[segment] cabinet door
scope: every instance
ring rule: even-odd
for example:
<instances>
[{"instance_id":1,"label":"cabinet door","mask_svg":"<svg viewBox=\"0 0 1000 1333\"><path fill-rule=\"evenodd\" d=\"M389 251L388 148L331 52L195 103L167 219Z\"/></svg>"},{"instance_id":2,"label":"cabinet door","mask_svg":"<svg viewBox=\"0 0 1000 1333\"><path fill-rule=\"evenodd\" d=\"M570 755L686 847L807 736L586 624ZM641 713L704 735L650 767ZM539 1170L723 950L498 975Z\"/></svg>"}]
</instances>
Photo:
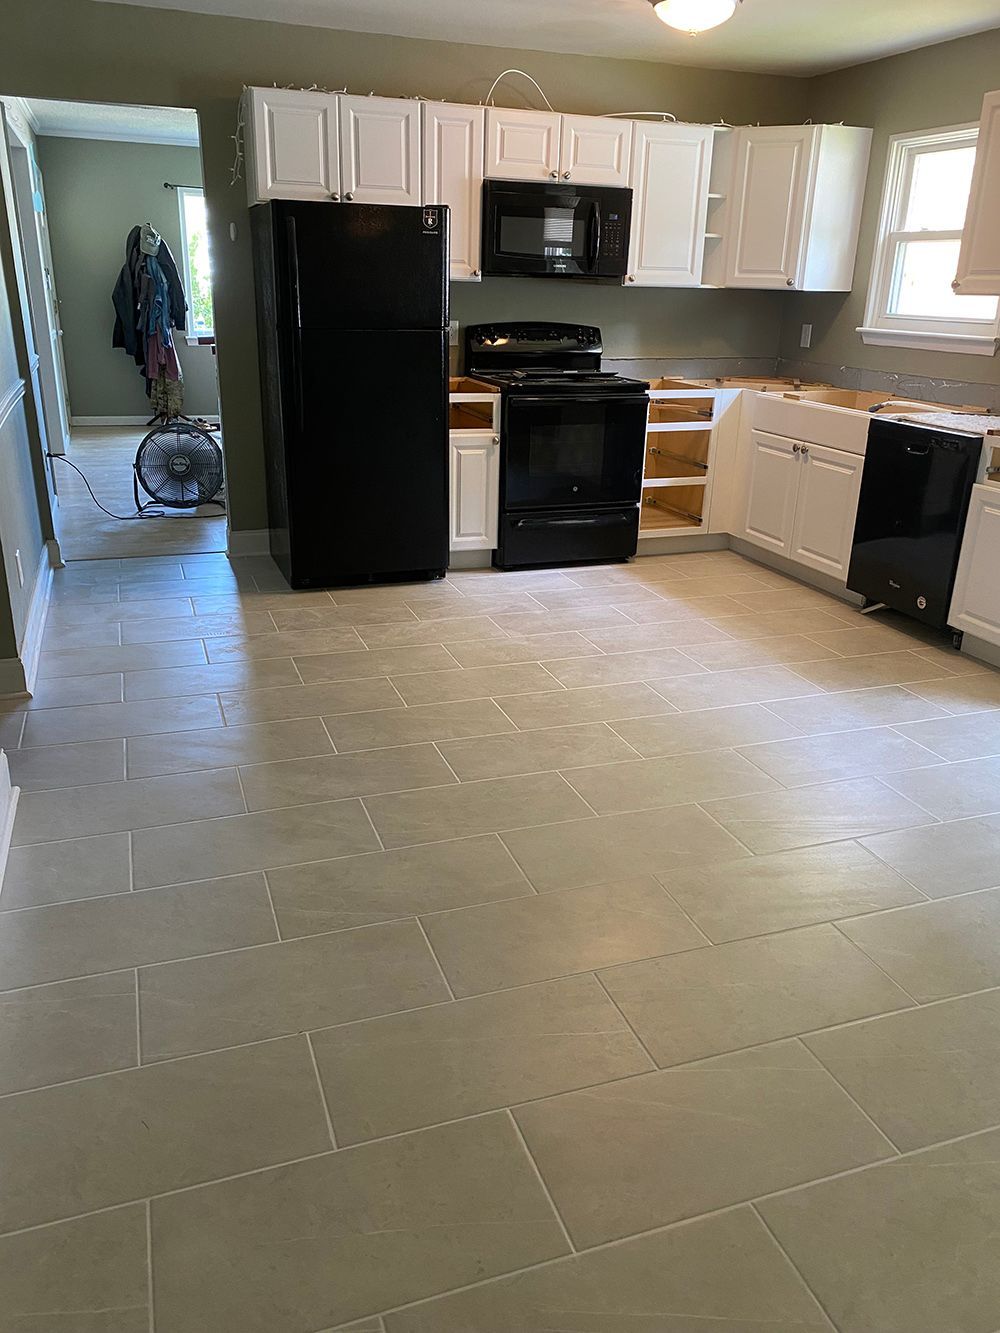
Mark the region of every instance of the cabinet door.
<instances>
[{"instance_id":1,"label":"cabinet door","mask_svg":"<svg viewBox=\"0 0 1000 1333\"><path fill-rule=\"evenodd\" d=\"M340 191L337 97L330 94L270 88L254 88L249 91L249 122L246 149L249 158L248 185L250 204L271 199L326 200L338 198Z\"/></svg>"},{"instance_id":2,"label":"cabinet door","mask_svg":"<svg viewBox=\"0 0 1000 1333\"><path fill-rule=\"evenodd\" d=\"M627 282L645 286L697 286L701 283L712 150L714 132L710 127L634 122L631 176L633 207Z\"/></svg>"},{"instance_id":3,"label":"cabinet door","mask_svg":"<svg viewBox=\"0 0 1000 1333\"><path fill-rule=\"evenodd\" d=\"M629 185L629 172L632 128L630 121L610 118L572 115L564 115L562 119L560 147L559 170L562 179L593 185L622 187Z\"/></svg>"},{"instance_id":4,"label":"cabinet door","mask_svg":"<svg viewBox=\"0 0 1000 1333\"><path fill-rule=\"evenodd\" d=\"M996 577L1000 564L1000 490L986 485L974 486L965 530L948 624L1000 647L1000 580Z\"/></svg>"},{"instance_id":5,"label":"cabinet door","mask_svg":"<svg viewBox=\"0 0 1000 1333\"><path fill-rule=\"evenodd\" d=\"M419 205L421 201L420 176L419 102L396 99L342 95L340 99L342 180L345 199L364 203L410 205Z\"/></svg>"},{"instance_id":6,"label":"cabinet door","mask_svg":"<svg viewBox=\"0 0 1000 1333\"><path fill-rule=\"evenodd\" d=\"M498 437L490 432L452 433L450 448L451 455L450 476L450 549L454 551L494 549L497 543L499 488L499 460Z\"/></svg>"},{"instance_id":7,"label":"cabinet door","mask_svg":"<svg viewBox=\"0 0 1000 1333\"><path fill-rule=\"evenodd\" d=\"M757 288L790 288L798 284L803 244L803 230L816 136L814 126L749 128L738 130L730 216L732 232L728 255L726 282L728 286Z\"/></svg>"},{"instance_id":8,"label":"cabinet door","mask_svg":"<svg viewBox=\"0 0 1000 1333\"><path fill-rule=\"evenodd\" d=\"M558 176L560 128L561 117L558 113L508 109L489 107L486 112L486 164L485 173L487 177L536 181L554 179Z\"/></svg>"},{"instance_id":9,"label":"cabinet door","mask_svg":"<svg viewBox=\"0 0 1000 1333\"><path fill-rule=\"evenodd\" d=\"M450 275L452 280L480 280L481 218L485 108L441 103L423 103L422 145L423 149L423 203L428 204L444 204L450 207Z\"/></svg>"},{"instance_id":10,"label":"cabinet door","mask_svg":"<svg viewBox=\"0 0 1000 1333\"><path fill-rule=\"evenodd\" d=\"M981 295L1000 294L1000 139L1000 91L987 93L984 99L972 182L954 289L958 294Z\"/></svg>"},{"instance_id":11,"label":"cabinet door","mask_svg":"<svg viewBox=\"0 0 1000 1333\"><path fill-rule=\"evenodd\" d=\"M798 492L789 558L827 574L839 581L846 581L850 560L864 458L860 455L811 444L802 446L800 454Z\"/></svg>"},{"instance_id":12,"label":"cabinet door","mask_svg":"<svg viewBox=\"0 0 1000 1333\"><path fill-rule=\"evenodd\" d=\"M749 541L786 556L790 554L797 493L800 474L800 444L789 439L754 430L751 434L751 454L748 491L742 535Z\"/></svg>"}]
</instances>

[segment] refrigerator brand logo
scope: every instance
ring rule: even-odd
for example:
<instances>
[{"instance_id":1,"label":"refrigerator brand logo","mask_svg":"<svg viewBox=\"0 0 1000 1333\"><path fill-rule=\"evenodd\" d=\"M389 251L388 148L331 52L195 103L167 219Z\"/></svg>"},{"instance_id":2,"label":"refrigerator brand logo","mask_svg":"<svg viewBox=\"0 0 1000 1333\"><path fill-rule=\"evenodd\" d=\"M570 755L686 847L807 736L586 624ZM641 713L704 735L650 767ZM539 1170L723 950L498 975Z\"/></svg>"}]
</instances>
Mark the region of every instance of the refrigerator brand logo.
<instances>
[{"instance_id":1,"label":"refrigerator brand logo","mask_svg":"<svg viewBox=\"0 0 1000 1333\"><path fill-rule=\"evenodd\" d=\"M437 231L439 227L440 217L439 209L434 208L425 208L423 211L423 224L426 231Z\"/></svg>"}]
</instances>

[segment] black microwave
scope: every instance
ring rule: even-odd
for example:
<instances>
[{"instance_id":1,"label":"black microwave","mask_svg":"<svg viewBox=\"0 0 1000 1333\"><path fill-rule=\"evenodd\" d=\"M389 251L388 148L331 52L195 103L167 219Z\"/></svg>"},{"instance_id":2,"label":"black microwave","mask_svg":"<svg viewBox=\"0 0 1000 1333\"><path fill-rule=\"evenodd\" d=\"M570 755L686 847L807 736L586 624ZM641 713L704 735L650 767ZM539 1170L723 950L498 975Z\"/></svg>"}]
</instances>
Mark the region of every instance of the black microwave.
<instances>
[{"instance_id":1,"label":"black microwave","mask_svg":"<svg viewBox=\"0 0 1000 1333\"><path fill-rule=\"evenodd\" d=\"M482 271L485 276L520 275L620 280L626 275L633 192L629 188L585 186L560 182L525 182L487 179L483 186L482 239Z\"/></svg>"}]
</instances>

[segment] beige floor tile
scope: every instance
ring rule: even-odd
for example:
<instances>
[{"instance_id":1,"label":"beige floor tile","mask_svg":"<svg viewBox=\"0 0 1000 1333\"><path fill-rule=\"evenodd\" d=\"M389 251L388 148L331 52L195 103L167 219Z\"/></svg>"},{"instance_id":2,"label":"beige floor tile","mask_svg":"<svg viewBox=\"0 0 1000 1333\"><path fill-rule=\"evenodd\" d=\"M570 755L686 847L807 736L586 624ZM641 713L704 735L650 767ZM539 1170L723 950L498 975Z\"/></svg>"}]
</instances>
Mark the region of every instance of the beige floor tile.
<instances>
[{"instance_id":1,"label":"beige floor tile","mask_svg":"<svg viewBox=\"0 0 1000 1333\"><path fill-rule=\"evenodd\" d=\"M769 585L769 574L763 570L748 572L734 569L730 571L722 571L717 575L702 573L694 574L684 585L684 589L694 596L731 596L760 591Z\"/></svg>"},{"instance_id":2,"label":"beige floor tile","mask_svg":"<svg viewBox=\"0 0 1000 1333\"><path fill-rule=\"evenodd\" d=\"M657 691L647 684L636 682L536 694L505 696L498 699L499 705L518 727L523 730L608 721L625 718L669 713L675 710Z\"/></svg>"},{"instance_id":3,"label":"beige floor tile","mask_svg":"<svg viewBox=\"0 0 1000 1333\"><path fill-rule=\"evenodd\" d=\"M667 872L659 876L666 888L711 940L717 943L771 933L924 901L907 880L855 842L840 842ZM893 838L907 835L887 834L880 837Z\"/></svg>"},{"instance_id":4,"label":"beige floor tile","mask_svg":"<svg viewBox=\"0 0 1000 1333\"><path fill-rule=\"evenodd\" d=\"M365 584L332 588L328 592L336 605L394 605L414 603L429 606L457 601L462 598L462 591L447 578L442 579L391 583L379 585ZM496 585L505 592L510 592L506 584Z\"/></svg>"},{"instance_id":5,"label":"beige floor tile","mask_svg":"<svg viewBox=\"0 0 1000 1333\"><path fill-rule=\"evenodd\" d=\"M687 754L617 763L608 763L594 767L565 769L563 776L599 815L616 814L780 789L780 784L735 752L722 750L699 754Z\"/></svg>"},{"instance_id":6,"label":"beige floor tile","mask_svg":"<svg viewBox=\"0 0 1000 1333\"><path fill-rule=\"evenodd\" d=\"M320 718L305 718L243 726L217 727L200 731L129 738L126 742L128 778L133 779L210 769L302 758L332 753L333 746Z\"/></svg>"},{"instance_id":7,"label":"beige floor tile","mask_svg":"<svg viewBox=\"0 0 1000 1333\"><path fill-rule=\"evenodd\" d=\"M507 634L487 616L466 616L466 617L398 624L356 626L356 632L370 649L442 644L486 640L502 642L508 638Z\"/></svg>"},{"instance_id":8,"label":"beige floor tile","mask_svg":"<svg viewBox=\"0 0 1000 1333\"><path fill-rule=\"evenodd\" d=\"M925 1002L1000 985L1000 889L991 890L841 922L840 928L918 1001Z\"/></svg>"},{"instance_id":9,"label":"beige floor tile","mask_svg":"<svg viewBox=\"0 0 1000 1333\"><path fill-rule=\"evenodd\" d=\"M205 650L210 662L217 663L289 657L316 653L320 654L363 650L365 646L354 627L328 630L276 632L268 617L272 632L261 632L205 639Z\"/></svg>"},{"instance_id":10,"label":"beige floor tile","mask_svg":"<svg viewBox=\"0 0 1000 1333\"><path fill-rule=\"evenodd\" d=\"M899 684L912 684L942 676L945 669L926 661L915 653L906 651L880 652L865 656L857 656L817 663L799 663L795 669L805 679L829 691L841 691Z\"/></svg>"},{"instance_id":11,"label":"beige floor tile","mask_svg":"<svg viewBox=\"0 0 1000 1333\"><path fill-rule=\"evenodd\" d=\"M913 685L912 689L929 703L933 703L954 714L974 713L986 710L1000 709L1000 673L977 673L970 675L956 675L941 679L925 680Z\"/></svg>"},{"instance_id":12,"label":"beige floor tile","mask_svg":"<svg viewBox=\"0 0 1000 1333\"><path fill-rule=\"evenodd\" d=\"M587 1333L666 1332L672 1324L677 1333L695 1333L703 1327L734 1333L827 1333L827 1320L767 1231L749 1208L739 1209L564 1260L446 1296L385 1316L386 1333L552 1333L553 1326Z\"/></svg>"},{"instance_id":13,"label":"beige floor tile","mask_svg":"<svg viewBox=\"0 0 1000 1333\"><path fill-rule=\"evenodd\" d=\"M993 675L995 680L995 667L969 655L955 651L951 646L943 647L922 645L914 649L924 660L946 667L949 673L972 675Z\"/></svg>"},{"instance_id":14,"label":"beige floor tile","mask_svg":"<svg viewBox=\"0 0 1000 1333\"><path fill-rule=\"evenodd\" d=\"M618 760L635 759L636 755L630 746L604 723L571 727L556 727L521 733L444 742L439 747L449 765L463 782L572 767L585 764L606 764Z\"/></svg>"},{"instance_id":15,"label":"beige floor tile","mask_svg":"<svg viewBox=\"0 0 1000 1333\"><path fill-rule=\"evenodd\" d=\"M705 645L713 643L732 643L725 634L705 620L687 619L612 629L587 631L585 638L605 653L614 653L653 650L674 647L687 649L689 645ZM699 660L694 652L686 654Z\"/></svg>"},{"instance_id":16,"label":"beige floor tile","mask_svg":"<svg viewBox=\"0 0 1000 1333\"><path fill-rule=\"evenodd\" d=\"M643 603L655 603L660 600L659 595L652 587L634 581L630 583L591 588L569 587L556 590L532 590L531 596L535 603L548 610L576 609L594 605L606 607L610 605L625 610L630 604Z\"/></svg>"},{"instance_id":17,"label":"beige floor tile","mask_svg":"<svg viewBox=\"0 0 1000 1333\"><path fill-rule=\"evenodd\" d=\"M47 1222L323 1151L330 1143L306 1038L299 1037L116 1073L0 1100L0 1157L5 1185L0 1204L0 1226L8 1230Z\"/></svg>"},{"instance_id":18,"label":"beige floor tile","mask_svg":"<svg viewBox=\"0 0 1000 1333\"><path fill-rule=\"evenodd\" d=\"M359 753L286 760L240 767L239 775L248 810L255 811L346 797L454 785L456 778L433 744L383 748Z\"/></svg>"},{"instance_id":19,"label":"beige floor tile","mask_svg":"<svg viewBox=\"0 0 1000 1333\"><path fill-rule=\"evenodd\" d=\"M628 614L630 620L639 625L646 625L698 619L702 620L742 613L746 610L729 597L684 595L679 584L664 590L662 604L641 603L630 607Z\"/></svg>"},{"instance_id":20,"label":"beige floor tile","mask_svg":"<svg viewBox=\"0 0 1000 1333\"><path fill-rule=\"evenodd\" d=\"M763 1217L842 1333L959 1333L987 1333L996 1327L1000 1300L1000 1267L995 1263L997 1233L1000 1228L1000 1132L994 1131L761 1202Z\"/></svg>"},{"instance_id":21,"label":"beige floor tile","mask_svg":"<svg viewBox=\"0 0 1000 1333\"><path fill-rule=\"evenodd\" d=\"M244 813L245 808L238 775L232 768L205 772L108 783L25 793L19 802L12 841L18 846L163 825Z\"/></svg>"},{"instance_id":22,"label":"beige floor tile","mask_svg":"<svg viewBox=\"0 0 1000 1333\"><path fill-rule=\"evenodd\" d=\"M791 787L846 778L893 774L899 770L916 769L934 764L937 758L922 746L906 739L890 728L882 727L794 738L742 747L739 753L786 786Z\"/></svg>"},{"instance_id":23,"label":"beige floor tile","mask_svg":"<svg viewBox=\"0 0 1000 1333\"><path fill-rule=\"evenodd\" d=\"M830 694L822 693L807 697L768 701L768 709L806 733L816 734L890 724L905 723L925 718L945 717L944 711L903 686L888 686Z\"/></svg>"},{"instance_id":24,"label":"beige floor tile","mask_svg":"<svg viewBox=\"0 0 1000 1333\"><path fill-rule=\"evenodd\" d=\"M494 595L473 595L450 598L437 604L413 602L409 604L410 610L422 620L434 620L482 615L494 618L505 615L532 614L544 608L528 593L501 594Z\"/></svg>"},{"instance_id":25,"label":"beige floor tile","mask_svg":"<svg viewBox=\"0 0 1000 1333\"><path fill-rule=\"evenodd\" d=\"M535 663L548 658L598 656L601 650L577 632L570 632L506 638L501 640L472 640L450 644L448 650L462 667L473 668L497 667L519 663Z\"/></svg>"},{"instance_id":26,"label":"beige floor tile","mask_svg":"<svg viewBox=\"0 0 1000 1333\"><path fill-rule=\"evenodd\" d=\"M476 837L283 868L266 873L281 936L286 939L392 920L411 915L530 895L534 892L496 835Z\"/></svg>"},{"instance_id":27,"label":"beige floor tile","mask_svg":"<svg viewBox=\"0 0 1000 1333\"><path fill-rule=\"evenodd\" d=\"M40 791L87 784L112 782L125 779L125 752L123 739L115 739L42 747L21 751L13 749L7 752L12 783L21 787L22 792Z\"/></svg>"},{"instance_id":28,"label":"beige floor tile","mask_svg":"<svg viewBox=\"0 0 1000 1333\"><path fill-rule=\"evenodd\" d=\"M296 605L287 609L276 607L269 608L278 631L341 628L355 625L411 623L417 618L403 603L380 606L367 606L361 605L304 607ZM201 602L196 600L196 605L200 608Z\"/></svg>"},{"instance_id":29,"label":"beige floor tile","mask_svg":"<svg viewBox=\"0 0 1000 1333\"><path fill-rule=\"evenodd\" d=\"M699 674L704 668L675 648L665 648L638 652L617 652L598 657L565 659L545 662L545 668L568 688L575 688Z\"/></svg>"},{"instance_id":30,"label":"beige floor tile","mask_svg":"<svg viewBox=\"0 0 1000 1333\"><path fill-rule=\"evenodd\" d=\"M77 604L69 603L51 606L47 623L55 627L95 623L111 623L137 619L181 616L192 613L191 599L182 597L178 597L96 604L83 602Z\"/></svg>"},{"instance_id":31,"label":"beige floor tile","mask_svg":"<svg viewBox=\"0 0 1000 1333\"><path fill-rule=\"evenodd\" d=\"M427 935L457 996L467 996L586 971L599 967L704 946L704 939L655 882L648 876L428 916L423 919Z\"/></svg>"},{"instance_id":32,"label":"beige floor tile","mask_svg":"<svg viewBox=\"0 0 1000 1333\"><path fill-rule=\"evenodd\" d=\"M551 1207L506 1115L497 1114L358 1147L153 1202L154 1296L158 1326L173 1333L204 1333L207 1328L254 1333L305 1333L557 1257L569 1251Z\"/></svg>"},{"instance_id":33,"label":"beige floor tile","mask_svg":"<svg viewBox=\"0 0 1000 1333\"><path fill-rule=\"evenodd\" d=\"M818 926L619 967L600 973L604 984L659 1065L669 1066L911 1006L910 998L831 925Z\"/></svg>"},{"instance_id":34,"label":"beige floor tile","mask_svg":"<svg viewBox=\"0 0 1000 1333\"><path fill-rule=\"evenodd\" d=\"M125 700L155 700L174 696L225 691L263 689L268 687L301 685L301 676L290 658L271 657L261 660L133 672L125 674Z\"/></svg>"},{"instance_id":35,"label":"beige floor tile","mask_svg":"<svg viewBox=\"0 0 1000 1333\"><path fill-rule=\"evenodd\" d=\"M7 989L117 970L142 964L238 948L274 940L277 935L261 876L242 876L210 883L189 884L146 893L126 893L7 913L0 917L0 978Z\"/></svg>"},{"instance_id":36,"label":"beige floor tile","mask_svg":"<svg viewBox=\"0 0 1000 1333\"><path fill-rule=\"evenodd\" d=\"M295 665L304 682L308 684L348 680L401 673L438 672L454 669L456 664L452 655L441 644L388 649L369 650L365 648L348 652L322 652L297 656Z\"/></svg>"},{"instance_id":37,"label":"beige floor tile","mask_svg":"<svg viewBox=\"0 0 1000 1333\"><path fill-rule=\"evenodd\" d=\"M614 730L642 755L649 758L720 749L725 747L785 739L798 734L796 729L761 705L749 704L709 709L666 716L617 721L611 724Z\"/></svg>"},{"instance_id":38,"label":"beige floor tile","mask_svg":"<svg viewBox=\"0 0 1000 1333\"><path fill-rule=\"evenodd\" d=\"M122 626L122 644L152 644L191 639L218 640L222 643L231 641L234 636L241 642L250 636L275 636L275 625L266 611L248 611L234 610L230 612L177 617L165 617L159 620L125 621Z\"/></svg>"},{"instance_id":39,"label":"beige floor tile","mask_svg":"<svg viewBox=\"0 0 1000 1333\"><path fill-rule=\"evenodd\" d=\"M240 1044L244 1044L448 1000L450 996L417 922L397 921L141 969L139 976L140 1018L143 1060L147 1062Z\"/></svg>"},{"instance_id":40,"label":"beige floor tile","mask_svg":"<svg viewBox=\"0 0 1000 1333\"><path fill-rule=\"evenodd\" d=\"M610 816L533 829L525 828L502 834L503 841L538 891L545 892L564 888L596 884L631 875L645 875L666 871L681 865L750 855L743 846L698 807L689 805L658 810Z\"/></svg>"},{"instance_id":41,"label":"beige floor tile","mask_svg":"<svg viewBox=\"0 0 1000 1333\"><path fill-rule=\"evenodd\" d=\"M129 838L128 833L117 833L10 849L0 900L0 911L113 894L126 893L131 889Z\"/></svg>"},{"instance_id":42,"label":"beige floor tile","mask_svg":"<svg viewBox=\"0 0 1000 1333\"><path fill-rule=\"evenodd\" d=\"M498 588L509 592L520 591L569 589L577 585L570 577L574 570L563 571L546 569L535 569L506 572L491 568L469 570L452 569L448 572L447 583L464 594L484 595L494 593Z\"/></svg>"},{"instance_id":43,"label":"beige floor tile","mask_svg":"<svg viewBox=\"0 0 1000 1333\"><path fill-rule=\"evenodd\" d=\"M733 596L745 610L765 613L807 608L825 610L830 614L858 619L859 611L850 604L835 598L816 589L789 580L787 586L762 589L755 592L741 592Z\"/></svg>"},{"instance_id":44,"label":"beige floor tile","mask_svg":"<svg viewBox=\"0 0 1000 1333\"><path fill-rule=\"evenodd\" d=\"M656 690L676 708L682 711L698 710L743 704L767 702L821 693L820 688L803 679L787 667L778 665L712 672L672 680L662 679L655 682Z\"/></svg>"},{"instance_id":45,"label":"beige floor tile","mask_svg":"<svg viewBox=\"0 0 1000 1333\"><path fill-rule=\"evenodd\" d=\"M859 778L755 796L741 797L713 802L708 807L709 813L756 855L833 841L865 837L879 832L918 826L936 822L932 816L874 778Z\"/></svg>"},{"instance_id":46,"label":"beige floor tile","mask_svg":"<svg viewBox=\"0 0 1000 1333\"><path fill-rule=\"evenodd\" d=\"M433 1124L646 1071L652 1063L598 983L589 975L545 983L326 1030L313 1035L313 1044L338 1143L347 1144Z\"/></svg>"},{"instance_id":47,"label":"beige floor tile","mask_svg":"<svg viewBox=\"0 0 1000 1333\"><path fill-rule=\"evenodd\" d=\"M123 677L121 673L102 674L59 677L37 681L30 699L16 701L16 706L28 710L64 707L98 703L110 703L121 702L123 697Z\"/></svg>"},{"instance_id":48,"label":"beige floor tile","mask_svg":"<svg viewBox=\"0 0 1000 1333\"><path fill-rule=\"evenodd\" d=\"M325 725L340 753L462 737L488 735L514 731L514 724L491 699L474 699L451 703L393 708L368 712L358 712L324 718Z\"/></svg>"},{"instance_id":49,"label":"beige floor tile","mask_svg":"<svg viewBox=\"0 0 1000 1333\"><path fill-rule=\"evenodd\" d=\"M147 1291L147 1246L145 1206L134 1205L0 1239L0 1328L5 1333L28 1333L33 1326L48 1333L70 1333L75 1324L75 1333L148 1333L150 1321Z\"/></svg>"},{"instance_id":50,"label":"beige floor tile","mask_svg":"<svg viewBox=\"0 0 1000 1333\"><path fill-rule=\"evenodd\" d=\"M790 664L834 658L838 654L803 635L788 634L764 638L721 641L684 647L686 654L709 670L734 670L749 667Z\"/></svg>"},{"instance_id":51,"label":"beige floor tile","mask_svg":"<svg viewBox=\"0 0 1000 1333\"><path fill-rule=\"evenodd\" d=\"M243 725L256 723L400 707L400 698L387 679L377 678L324 684L290 686L221 695L222 710L227 725Z\"/></svg>"},{"instance_id":52,"label":"beige floor tile","mask_svg":"<svg viewBox=\"0 0 1000 1333\"><path fill-rule=\"evenodd\" d=\"M470 783L424 791L406 792L366 798L365 805L382 842L387 848L398 847L581 818L591 813L584 801L554 772Z\"/></svg>"},{"instance_id":53,"label":"beige floor tile","mask_svg":"<svg viewBox=\"0 0 1000 1333\"><path fill-rule=\"evenodd\" d=\"M198 639L171 643L137 644L41 652L39 663L39 682L70 676L111 673L178 666L202 666L207 660L203 646Z\"/></svg>"},{"instance_id":54,"label":"beige floor tile","mask_svg":"<svg viewBox=\"0 0 1000 1333\"><path fill-rule=\"evenodd\" d=\"M145 702L116 703L42 710L28 714L21 744L26 747L61 744L87 740L108 739L175 731L192 730L221 725L223 719L218 700L208 694L158 701L154 708Z\"/></svg>"},{"instance_id":55,"label":"beige floor tile","mask_svg":"<svg viewBox=\"0 0 1000 1333\"><path fill-rule=\"evenodd\" d=\"M243 613L277 611L283 613L308 609L320 612L334 610L333 598L326 591L293 591L286 585L281 589L238 594L230 593L198 596L194 600L196 614Z\"/></svg>"},{"instance_id":56,"label":"beige floor tile","mask_svg":"<svg viewBox=\"0 0 1000 1333\"><path fill-rule=\"evenodd\" d=\"M817 642L834 650L839 654L850 657L874 655L884 652L919 651L924 645L916 635L893 628L869 624L853 628L843 627L837 630L817 632L814 636Z\"/></svg>"},{"instance_id":57,"label":"beige floor tile","mask_svg":"<svg viewBox=\"0 0 1000 1333\"><path fill-rule=\"evenodd\" d=\"M908 724L896 728L909 739L926 747L946 761L954 761L981 758L1000 754L1000 711L967 714Z\"/></svg>"},{"instance_id":58,"label":"beige floor tile","mask_svg":"<svg viewBox=\"0 0 1000 1333\"><path fill-rule=\"evenodd\" d=\"M377 850L379 843L359 800L327 802L140 831L133 835L135 887L145 888L267 869Z\"/></svg>"},{"instance_id":59,"label":"beige floor tile","mask_svg":"<svg viewBox=\"0 0 1000 1333\"><path fill-rule=\"evenodd\" d=\"M118 645L120 637L117 625L85 625L46 627L43 636L43 648L47 651L54 651L83 648L114 646Z\"/></svg>"},{"instance_id":60,"label":"beige floor tile","mask_svg":"<svg viewBox=\"0 0 1000 1333\"><path fill-rule=\"evenodd\" d=\"M6 710L0 704L0 748L10 751L16 748L19 744L25 721L25 711L16 709Z\"/></svg>"},{"instance_id":61,"label":"beige floor tile","mask_svg":"<svg viewBox=\"0 0 1000 1333\"><path fill-rule=\"evenodd\" d=\"M885 775L884 782L943 821L1000 813L1000 756L967 760Z\"/></svg>"},{"instance_id":62,"label":"beige floor tile","mask_svg":"<svg viewBox=\"0 0 1000 1333\"><path fill-rule=\"evenodd\" d=\"M0 993L0 1095L137 1065L135 973L130 971Z\"/></svg>"},{"instance_id":63,"label":"beige floor tile","mask_svg":"<svg viewBox=\"0 0 1000 1333\"><path fill-rule=\"evenodd\" d=\"M893 1149L816 1060L798 1042L787 1042L716 1058L693 1067L651 1073L520 1107L513 1113L575 1244L589 1247L891 1156Z\"/></svg>"},{"instance_id":64,"label":"beige floor tile","mask_svg":"<svg viewBox=\"0 0 1000 1333\"><path fill-rule=\"evenodd\" d=\"M824 610L813 610L800 608L787 611L746 613L745 609L742 614L712 617L712 622L735 639L751 640L774 636L805 635L811 637L814 633L839 630L844 627L842 622Z\"/></svg>"},{"instance_id":65,"label":"beige floor tile","mask_svg":"<svg viewBox=\"0 0 1000 1333\"><path fill-rule=\"evenodd\" d=\"M865 840L864 845L931 898L944 898L973 890L1000 887L1000 818L988 817L984 819L930 825L925 828L882 834Z\"/></svg>"},{"instance_id":66,"label":"beige floor tile","mask_svg":"<svg viewBox=\"0 0 1000 1333\"><path fill-rule=\"evenodd\" d=\"M393 675L392 683L408 705L416 705L457 701L473 698L526 694L561 689L561 684L538 663L524 663L505 666L459 669L410 675Z\"/></svg>"},{"instance_id":67,"label":"beige floor tile","mask_svg":"<svg viewBox=\"0 0 1000 1333\"><path fill-rule=\"evenodd\" d=\"M556 611L547 611L539 606L538 611L494 616L495 623L512 635L546 634L621 626L625 627L633 623L629 616L619 609L597 603L574 609L564 609Z\"/></svg>"},{"instance_id":68,"label":"beige floor tile","mask_svg":"<svg viewBox=\"0 0 1000 1333\"><path fill-rule=\"evenodd\" d=\"M808 1047L902 1152L912 1150L995 1126L1000 1085L1000 990L921 1008L805 1038Z\"/></svg>"}]
</instances>

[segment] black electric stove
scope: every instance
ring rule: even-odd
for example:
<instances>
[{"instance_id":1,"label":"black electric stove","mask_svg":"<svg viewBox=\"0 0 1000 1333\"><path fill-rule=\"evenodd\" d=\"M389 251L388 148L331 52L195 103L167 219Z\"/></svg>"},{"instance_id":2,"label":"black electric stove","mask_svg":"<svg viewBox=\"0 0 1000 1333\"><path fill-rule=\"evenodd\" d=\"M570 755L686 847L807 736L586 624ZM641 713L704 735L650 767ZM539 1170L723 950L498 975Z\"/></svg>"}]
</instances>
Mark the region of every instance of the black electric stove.
<instances>
[{"instance_id":1,"label":"black electric stove","mask_svg":"<svg viewBox=\"0 0 1000 1333\"><path fill-rule=\"evenodd\" d=\"M648 383L601 370L602 342L599 328L551 323L500 323L466 328L466 373L502 389L500 519L495 563L500 569L630 558L636 553L648 402Z\"/></svg>"}]
</instances>

